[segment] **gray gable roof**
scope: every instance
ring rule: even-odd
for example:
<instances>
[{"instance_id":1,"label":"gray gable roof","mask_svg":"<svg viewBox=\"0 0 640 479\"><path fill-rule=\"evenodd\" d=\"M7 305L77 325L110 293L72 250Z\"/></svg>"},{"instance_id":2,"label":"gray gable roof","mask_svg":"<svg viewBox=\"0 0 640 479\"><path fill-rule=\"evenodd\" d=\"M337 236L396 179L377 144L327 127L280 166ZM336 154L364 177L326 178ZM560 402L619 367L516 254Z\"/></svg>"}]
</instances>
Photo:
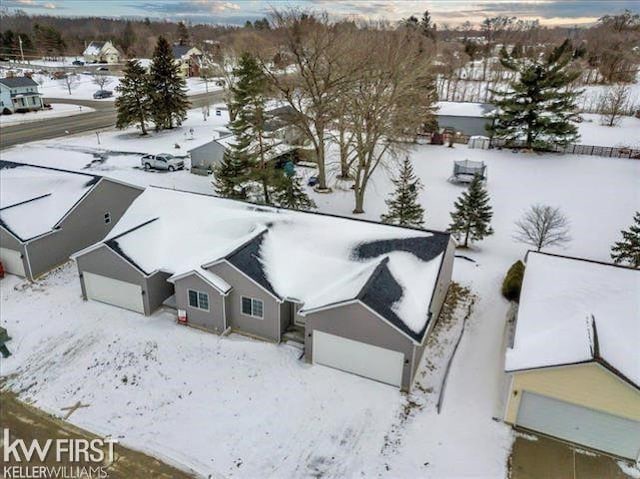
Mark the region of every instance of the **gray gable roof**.
<instances>
[{"instance_id":1,"label":"gray gable roof","mask_svg":"<svg viewBox=\"0 0 640 479\"><path fill-rule=\"evenodd\" d=\"M172 51L175 59L179 59L184 55L190 50L194 47L193 46L187 45L173 45L172 47Z\"/></svg>"},{"instance_id":2,"label":"gray gable roof","mask_svg":"<svg viewBox=\"0 0 640 479\"><path fill-rule=\"evenodd\" d=\"M276 297L279 297L268 280L264 271L260 257L260 251L264 237L269 231L265 231L241 246L237 249L226 256L226 260Z\"/></svg>"},{"instance_id":3,"label":"gray gable roof","mask_svg":"<svg viewBox=\"0 0 640 479\"><path fill-rule=\"evenodd\" d=\"M34 86L38 86L37 82L30 78L22 76L18 77L0 79L0 83L10 88L25 87Z\"/></svg>"}]
</instances>

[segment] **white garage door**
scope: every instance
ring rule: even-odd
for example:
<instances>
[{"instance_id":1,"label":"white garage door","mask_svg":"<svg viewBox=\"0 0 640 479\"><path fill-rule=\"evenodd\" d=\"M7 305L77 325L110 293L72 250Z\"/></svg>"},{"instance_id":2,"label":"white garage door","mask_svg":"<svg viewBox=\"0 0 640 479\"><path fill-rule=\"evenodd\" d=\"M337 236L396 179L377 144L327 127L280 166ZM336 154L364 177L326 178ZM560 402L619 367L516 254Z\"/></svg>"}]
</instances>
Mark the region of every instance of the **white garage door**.
<instances>
[{"instance_id":1,"label":"white garage door","mask_svg":"<svg viewBox=\"0 0 640 479\"><path fill-rule=\"evenodd\" d=\"M16 275L24 277L25 273L23 260L20 252L15 250L4 248L0 248L0 262L2 262L5 272Z\"/></svg>"},{"instance_id":2,"label":"white garage door","mask_svg":"<svg viewBox=\"0 0 640 479\"><path fill-rule=\"evenodd\" d=\"M401 384L404 358L402 353L333 335L319 331L313 331L313 362L342 370L399 387Z\"/></svg>"},{"instance_id":3,"label":"white garage door","mask_svg":"<svg viewBox=\"0 0 640 479\"><path fill-rule=\"evenodd\" d=\"M144 313L142 288L138 285L87 272L83 272L84 281L87 298L98 301L114 305L137 312Z\"/></svg>"},{"instance_id":4,"label":"white garage door","mask_svg":"<svg viewBox=\"0 0 640 479\"><path fill-rule=\"evenodd\" d=\"M517 424L530 429L606 452L632 459L636 459L640 453L640 422L567 403L562 401L524 391L517 417Z\"/></svg>"}]
</instances>

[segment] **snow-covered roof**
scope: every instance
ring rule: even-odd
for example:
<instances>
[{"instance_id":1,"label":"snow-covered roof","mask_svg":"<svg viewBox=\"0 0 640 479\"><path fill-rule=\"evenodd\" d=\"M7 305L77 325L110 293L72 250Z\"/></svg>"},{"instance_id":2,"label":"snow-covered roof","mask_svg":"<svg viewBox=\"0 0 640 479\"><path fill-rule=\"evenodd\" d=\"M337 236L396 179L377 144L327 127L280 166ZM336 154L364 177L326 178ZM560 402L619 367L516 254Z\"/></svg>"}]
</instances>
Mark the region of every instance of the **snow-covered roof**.
<instances>
[{"instance_id":1,"label":"snow-covered roof","mask_svg":"<svg viewBox=\"0 0 640 479\"><path fill-rule=\"evenodd\" d=\"M0 224L21 240L25 241L51 231L67 213L98 181L101 177L92 175L4 161L0 161Z\"/></svg>"},{"instance_id":2,"label":"snow-covered roof","mask_svg":"<svg viewBox=\"0 0 640 479\"><path fill-rule=\"evenodd\" d=\"M528 256L519 307L514 345L512 349L507 351L506 369L510 371L579 363L600 359L640 388L640 270L586 260L531 252Z\"/></svg>"},{"instance_id":3,"label":"snow-covered roof","mask_svg":"<svg viewBox=\"0 0 640 479\"><path fill-rule=\"evenodd\" d=\"M365 221L261 206L204 195L150 187L136 199L103 243L115 250L146 274L162 271L178 276L194 271L199 271L218 261L227 261L250 277L277 298L295 300L303 303L308 311L312 308L330 307L343 302L360 300L414 340L421 341L428 323L431 294L435 287L443 257L449 242L449 234L386 225ZM223 290L226 285L217 276L209 279Z\"/></svg>"},{"instance_id":4,"label":"snow-covered roof","mask_svg":"<svg viewBox=\"0 0 640 479\"><path fill-rule=\"evenodd\" d=\"M89 43L89 44L86 48L83 53L83 55L99 55L101 52L106 42L98 41L93 41Z\"/></svg>"},{"instance_id":5,"label":"snow-covered roof","mask_svg":"<svg viewBox=\"0 0 640 479\"><path fill-rule=\"evenodd\" d=\"M481 103L459 102L453 102L441 101L436 103L438 108L437 115L440 116L448 116L471 117L483 118L493 112L495 108L493 105Z\"/></svg>"}]
</instances>

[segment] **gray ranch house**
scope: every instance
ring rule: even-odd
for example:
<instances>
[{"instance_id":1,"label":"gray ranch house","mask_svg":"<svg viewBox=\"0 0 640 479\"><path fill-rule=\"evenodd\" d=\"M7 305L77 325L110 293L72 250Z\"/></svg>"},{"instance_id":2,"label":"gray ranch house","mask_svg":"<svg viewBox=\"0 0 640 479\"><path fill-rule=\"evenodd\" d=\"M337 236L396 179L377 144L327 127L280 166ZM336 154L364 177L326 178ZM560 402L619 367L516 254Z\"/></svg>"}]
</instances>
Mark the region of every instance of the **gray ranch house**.
<instances>
[{"instance_id":1,"label":"gray ranch house","mask_svg":"<svg viewBox=\"0 0 640 479\"><path fill-rule=\"evenodd\" d=\"M496 110L492 104L461 102L448 102L442 101L437 103L438 109L436 113L439 128L448 128L467 136L488 136L487 127L491 125L493 120L488 116Z\"/></svg>"},{"instance_id":2,"label":"gray ranch house","mask_svg":"<svg viewBox=\"0 0 640 479\"><path fill-rule=\"evenodd\" d=\"M107 235L133 201L143 190L137 187L99 176L0 160L0 259L6 272L33 280L42 274L67 261L71 254L98 241Z\"/></svg>"},{"instance_id":3,"label":"gray ranch house","mask_svg":"<svg viewBox=\"0 0 640 479\"><path fill-rule=\"evenodd\" d=\"M13 113L16 111L23 111L38 110L43 108L43 104L41 96L38 89L39 85L33 79L26 77L14 77L10 78L4 78L0 79L0 113L7 111Z\"/></svg>"},{"instance_id":4,"label":"gray ranch house","mask_svg":"<svg viewBox=\"0 0 640 479\"><path fill-rule=\"evenodd\" d=\"M454 254L454 243L449 234L387 225L361 220L261 206L199 194L149 187L132 205L110 234L102 241L74 255L78 267L83 297L150 315L163 305L175 308L179 322L219 334L234 332L276 343L283 341L298 343L307 362L324 365L392 385L406 391L410 390L424 351L425 342L437 319L450 283Z\"/></svg>"},{"instance_id":5,"label":"gray ranch house","mask_svg":"<svg viewBox=\"0 0 640 479\"><path fill-rule=\"evenodd\" d=\"M265 132L268 136L269 142L273 147L269 154L271 161L279 159L295 151L304 141L299 129L292 124L292 109L287 106L281 106L270 110L266 112L268 119L265 126ZM230 146L235 141L235 137L230 132L220 129L214 132L216 138L209 142L190 150L191 164L191 173L208 176L213 170L214 166L223 161L224 157Z\"/></svg>"}]
</instances>

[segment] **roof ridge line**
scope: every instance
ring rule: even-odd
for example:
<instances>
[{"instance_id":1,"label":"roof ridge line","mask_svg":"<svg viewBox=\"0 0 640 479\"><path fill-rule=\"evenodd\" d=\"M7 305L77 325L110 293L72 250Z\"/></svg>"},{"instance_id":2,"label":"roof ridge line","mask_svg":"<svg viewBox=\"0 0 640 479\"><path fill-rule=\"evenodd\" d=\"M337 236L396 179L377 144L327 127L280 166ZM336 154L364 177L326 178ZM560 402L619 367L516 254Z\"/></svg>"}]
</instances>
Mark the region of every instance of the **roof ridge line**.
<instances>
[{"instance_id":1,"label":"roof ridge line","mask_svg":"<svg viewBox=\"0 0 640 479\"><path fill-rule=\"evenodd\" d=\"M52 195L52 193L47 193L33 198L21 201L17 203L0 208L0 211L2 211L18 206L38 200Z\"/></svg>"}]
</instances>

